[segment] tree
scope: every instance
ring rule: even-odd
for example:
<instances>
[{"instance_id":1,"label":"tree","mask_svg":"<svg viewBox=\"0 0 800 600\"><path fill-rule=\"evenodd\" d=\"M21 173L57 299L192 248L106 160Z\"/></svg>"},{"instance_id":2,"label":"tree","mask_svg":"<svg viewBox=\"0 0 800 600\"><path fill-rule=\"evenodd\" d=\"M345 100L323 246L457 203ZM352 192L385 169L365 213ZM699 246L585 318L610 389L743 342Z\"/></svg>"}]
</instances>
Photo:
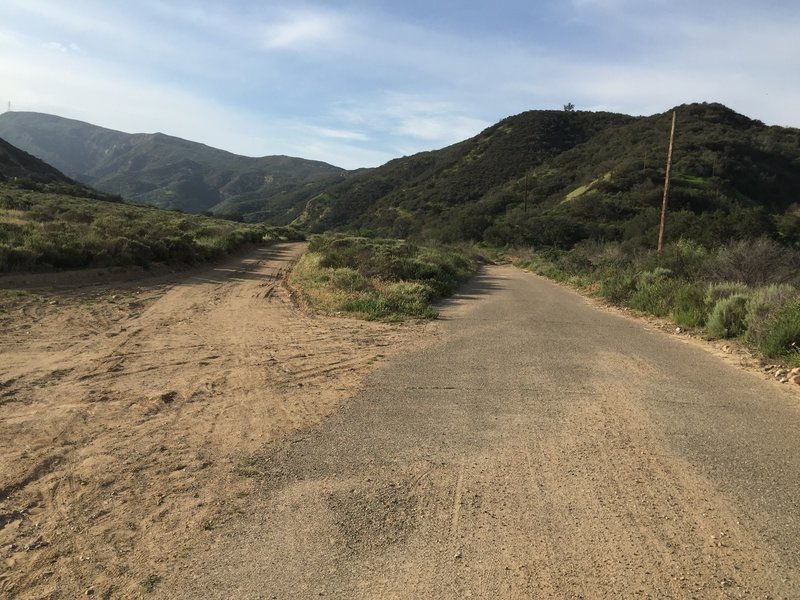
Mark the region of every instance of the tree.
<instances>
[{"instance_id":1,"label":"tree","mask_svg":"<svg viewBox=\"0 0 800 600\"><path fill-rule=\"evenodd\" d=\"M574 104L570 102L570 103L565 104L563 107L564 111L569 112L574 112L575 108Z\"/></svg>"}]
</instances>

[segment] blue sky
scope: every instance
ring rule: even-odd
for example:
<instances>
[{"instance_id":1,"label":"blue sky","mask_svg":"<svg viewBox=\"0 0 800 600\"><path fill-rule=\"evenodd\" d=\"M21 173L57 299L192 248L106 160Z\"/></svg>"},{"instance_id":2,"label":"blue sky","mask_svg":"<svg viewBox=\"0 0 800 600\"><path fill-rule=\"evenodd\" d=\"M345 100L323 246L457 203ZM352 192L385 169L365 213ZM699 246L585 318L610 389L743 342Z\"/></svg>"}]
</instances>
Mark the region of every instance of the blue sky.
<instances>
[{"instance_id":1,"label":"blue sky","mask_svg":"<svg viewBox=\"0 0 800 600\"><path fill-rule=\"evenodd\" d=\"M47 112L129 132L164 132L250 156L285 154L326 161L347 168L379 165L391 158L445 146L471 136L508 115L539 108L560 109L567 101L584 110L608 110L637 115L659 113L684 102L715 101L770 124L800 127L800 3L793 1L582 0L461 2L377 1L358 0L334 2L107 0L0 0L0 102L12 101L12 109Z\"/></svg>"}]
</instances>

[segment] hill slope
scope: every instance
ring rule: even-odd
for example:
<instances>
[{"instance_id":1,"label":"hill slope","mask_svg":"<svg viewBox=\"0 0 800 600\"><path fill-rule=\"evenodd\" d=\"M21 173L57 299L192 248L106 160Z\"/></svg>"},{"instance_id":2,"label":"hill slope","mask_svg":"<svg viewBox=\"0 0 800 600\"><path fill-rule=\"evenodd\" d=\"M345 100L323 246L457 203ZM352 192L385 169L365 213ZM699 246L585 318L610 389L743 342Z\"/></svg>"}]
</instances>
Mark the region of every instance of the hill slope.
<instances>
[{"instance_id":1,"label":"hill slope","mask_svg":"<svg viewBox=\"0 0 800 600\"><path fill-rule=\"evenodd\" d=\"M243 215L258 212L260 218L283 223L295 217L299 209L288 195L309 185L315 190L320 181L334 182L346 171L325 163L283 156L252 158L237 155L201 144L162 134L129 134L51 115L26 112L8 112L0 115L0 137L51 164L70 177L101 190L120 195L134 202L193 212L210 211L219 214Z\"/></svg>"},{"instance_id":2,"label":"hill slope","mask_svg":"<svg viewBox=\"0 0 800 600\"><path fill-rule=\"evenodd\" d=\"M504 120L471 139L448 148L396 160L338 183L312 199L297 222L317 231L333 228L369 228L388 235L433 237L450 241L462 240L485 241L495 245L532 244L568 247L584 238L649 243L658 225L671 112L647 117L633 117L603 113L552 111L531 111ZM672 239L684 236L711 244L734 238L768 235L800 244L800 195L800 129L766 126L718 104L693 104L677 107L678 121L673 170L669 232Z\"/></svg>"},{"instance_id":3,"label":"hill slope","mask_svg":"<svg viewBox=\"0 0 800 600\"><path fill-rule=\"evenodd\" d=\"M425 152L391 161L384 166L349 177L311 200L298 222L316 231L345 226L376 228L388 233L401 236L422 231L429 234L439 229L441 224L464 207L479 201L489 192L576 145L584 142L604 129L630 122L632 117L608 113L568 113L557 111L531 111L503 120L473 138L437 151Z\"/></svg>"},{"instance_id":4,"label":"hill slope","mask_svg":"<svg viewBox=\"0 0 800 600\"><path fill-rule=\"evenodd\" d=\"M26 182L41 183L73 184L74 182L59 171L53 167L0 138L0 182L9 180L14 181L25 180Z\"/></svg>"}]
</instances>

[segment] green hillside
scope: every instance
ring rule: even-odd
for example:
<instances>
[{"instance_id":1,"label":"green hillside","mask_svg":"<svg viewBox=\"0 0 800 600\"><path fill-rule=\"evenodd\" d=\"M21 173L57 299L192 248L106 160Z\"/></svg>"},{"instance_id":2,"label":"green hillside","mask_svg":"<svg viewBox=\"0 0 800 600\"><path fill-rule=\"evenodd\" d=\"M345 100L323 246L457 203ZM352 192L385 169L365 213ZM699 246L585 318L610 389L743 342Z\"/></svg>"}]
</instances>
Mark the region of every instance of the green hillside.
<instances>
[{"instance_id":1,"label":"green hillside","mask_svg":"<svg viewBox=\"0 0 800 600\"><path fill-rule=\"evenodd\" d=\"M26 112L8 112L0 115L0 137L52 165L74 179L100 190L121 196L134 202L195 213L206 211L220 215L234 215L248 220L263 219L285 223L296 217L302 206L293 203L293 192L311 186L338 181L346 171L325 163L284 156L253 158L236 155L201 144L162 134L129 134L51 115Z\"/></svg>"},{"instance_id":2,"label":"green hillside","mask_svg":"<svg viewBox=\"0 0 800 600\"><path fill-rule=\"evenodd\" d=\"M316 231L345 227L378 229L383 233L402 237L410 234L437 235L443 223L462 213L464 208L478 202L491 191L565 151L590 139L605 128L630 122L631 117L607 113L566 113L558 111L531 111L503 120L473 138L438 151L426 152L394 160L381 167L352 176L314 197L297 223Z\"/></svg>"},{"instance_id":3,"label":"green hillside","mask_svg":"<svg viewBox=\"0 0 800 600\"><path fill-rule=\"evenodd\" d=\"M448 241L483 241L495 246L523 245L567 247L586 239L652 244L655 238L664 177L671 113L642 117L575 111L531 111L506 119L469 140L444 149L395 160L379 168L346 179L312 198L297 223L316 231L335 229L368 229L386 235L432 238ZM671 238L690 237L708 245L735 239L765 235L800 244L800 130L766 126L718 104L694 104L679 106L668 233Z\"/></svg>"},{"instance_id":4,"label":"green hillside","mask_svg":"<svg viewBox=\"0 0 800 600\"><path fill-rule=\"evenodd\" d=\"M119 198L101 193L74 182L47 164L0 139L0 273L30 272L101 267L149 266L154 263L183 264L211 260L245 245L292 235L291 231L260 225L250 225L231 221L124 203Z\"/></svg>"}]
</instances>

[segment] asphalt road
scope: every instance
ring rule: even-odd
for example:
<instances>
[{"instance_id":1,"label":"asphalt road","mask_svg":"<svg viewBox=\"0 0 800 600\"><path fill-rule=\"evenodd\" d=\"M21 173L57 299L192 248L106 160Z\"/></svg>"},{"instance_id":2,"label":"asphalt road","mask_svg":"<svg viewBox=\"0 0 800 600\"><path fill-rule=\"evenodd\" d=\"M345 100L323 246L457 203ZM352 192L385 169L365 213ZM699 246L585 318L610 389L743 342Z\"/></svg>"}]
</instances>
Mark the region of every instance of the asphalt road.
<instances>
[{"instance_id":1,"label":"asphalt road","mask_svg":"<svg viewBox=\"0 0 800 600\"><path fill-rule=\"evenodd\" d=\"M266 449L258 458L260 491L238 524L218 533L207 549L187 559L184 571L166 576L158 592L166 597L247 598L799 598L800 589L800 393L733 366L703 348L592 305L571 291L509 267L490 267L444 307L437 335L370 374L365 389L317 428Z\"/></svg>"}]
</instances>

